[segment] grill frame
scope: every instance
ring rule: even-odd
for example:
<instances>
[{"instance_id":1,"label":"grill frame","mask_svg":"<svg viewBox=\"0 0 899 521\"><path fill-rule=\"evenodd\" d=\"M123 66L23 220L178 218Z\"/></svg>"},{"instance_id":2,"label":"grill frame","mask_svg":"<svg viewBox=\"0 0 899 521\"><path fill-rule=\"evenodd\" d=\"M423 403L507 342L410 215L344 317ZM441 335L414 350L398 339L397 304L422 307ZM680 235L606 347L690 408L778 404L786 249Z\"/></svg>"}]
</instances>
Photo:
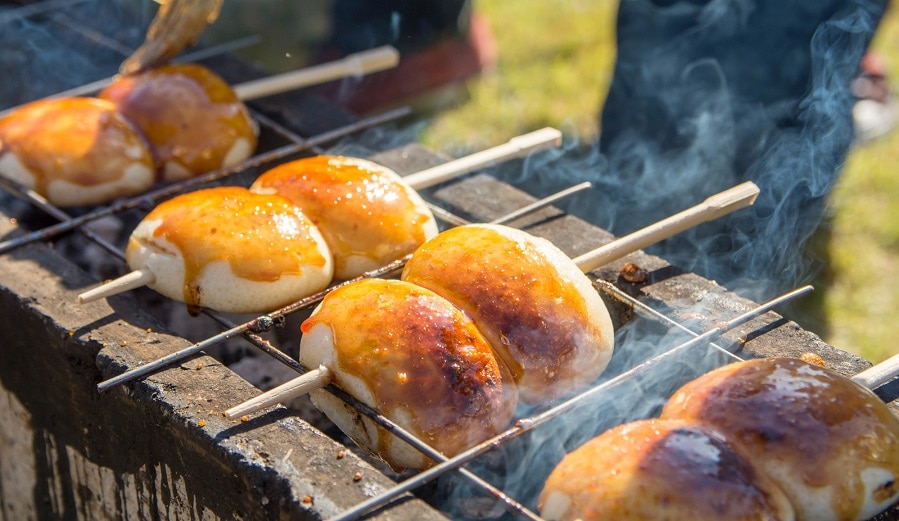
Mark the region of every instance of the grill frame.
<instances>
[{"instance_id":1,"label":"grill frame","mask_svg":"<svg viewBox=\"0 0 899 521\"><path fill-rule=\"evenodd\" d=\"M99 282L46 242L18 246L0 258L0 338L5 346L0 355L0 393L6 406L0 412L23 419L21 430L30 429L37 478L63 484L43 490L49 499L41 511L36 491L33 507L15 502L6 508L36 508L41 515L82 512L195 518L205 510L216 517L315 519L339 514L394 484L394 479L349 450L338 456L345 448L281 406L245 422L229 422L219 412L254 395L259 391L211 356L199 356L135 383L98 394L95 383L129 368L191 345L126 295L87 305L76 304L77 293ZM700 330L755 305L696 275L682 272L656 257L638 253L591 273L619 326L637 313L624 297L628 295ZM809 350L820 354L832 369L849 376L869 366L868 362L828 345L813 334L771 312L723 338L724 346L741 345L740 356L797 356ZM474 222L490 220L534 201L533 197L491 175L481 174L424 191L427 199ZM319 136L333 129L358 122L360 118L311 95L293 93L252 103L258 121L275 115L266 127L283 140L296 141L297 135ZM572 257L613 239L609 233L556 209L547 209L512 223L536 235L548 238ZM404 143L368 157L404 175L447 160L417 145ZM377 512L378 519L438 519L443 515L420 499L404 498ZM233 82L260 76L258 71L224 55L203 62ZM648 283L633 286L617 276L623 262L635 262L651 272ZM3 238L23 231L9 218L0 220ZM84 490L116 490L113 500ZM701 317L690 316L700 300L708 313ZM52 387L43 390L34 383L48 382ZM297 432L304 433L303 443L296 443ZM471 193L490 194L490 198L472 197ZM361 482L353 481L357 472L363 473Z\"/></svg>"}]
</instances>

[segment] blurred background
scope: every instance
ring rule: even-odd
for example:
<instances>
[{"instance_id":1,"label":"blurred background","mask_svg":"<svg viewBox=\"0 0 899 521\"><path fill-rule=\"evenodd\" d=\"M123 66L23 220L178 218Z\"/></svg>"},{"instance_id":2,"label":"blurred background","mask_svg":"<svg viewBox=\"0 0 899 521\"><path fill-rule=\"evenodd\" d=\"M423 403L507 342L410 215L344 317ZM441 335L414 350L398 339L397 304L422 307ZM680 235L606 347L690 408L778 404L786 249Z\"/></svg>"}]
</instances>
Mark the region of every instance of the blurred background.
<instances>
[{"instance_id":1,"label":"blurred background","mask_svg":"<svg viewBox=\"0 0 899 521\"><path fill-rule=\"evenodd\" d=\"M569 147L588 146L602 134L599 116L605 103L616 59L616 0L476 0L452 5L446 16L456 16L458 34L422 31L415 41L396 40L403 52L418 52L450 40L446 47L432 52L445 55L429 65L445 73L442 85L422 87L411 95L398 97L397 102L414 103L419 112L414 136L425 146L455 157L547 125L562 129ZM834 187L827 198L825 217L809 244L810 254L824 260L803 276L816 286L816 295L786 314L831 344L876 362L899 352L892 340L899 337L899 321L894 318L899 287L894 271L899 264L899 176L894 174L899 161L899 136L889 125L854 143ZM333 42L335 9L354 9L351 1L342 7L331 1L282 2L259 0L251 2L227 1L221 17L205 37L212 42L238 37L254 27L270 36L262 46L246 50L247 56L272 71L285 70L323 59L329 53L323 41ZM887 78L899 75L899 11L888 9L869 49L881 58ZM466 63L449 65L444 57L455 55ZM814 240L824 234L828 240Z\"/></svg>"},{"instance_id":2,"label":"blurred background","mask_svg":"<svg viewBox=\"0 0 899 521\"><path fill-rule=\"evenodd\" d=\"M605 102L615 58L615 21L616 1L524 1L478 0L476 10L496 28L497 62L495 69L468 84L470 97L466 102L436 115L422 134L422 141L437 148L453 142L462 147L476 140L499 141L503 136L546 125L556 126L588 142L600 134L596 116ZM899 133L886 131L883 135L855 145L829 198L827 217L821 225L831 235L822 256L830 260L810 282L817 288L816 296L790 314L800 325L818 334L828 343L876 362L899 352L899 346L892 341L899 337L899 320L893 312L899 304L899 278L895 277L899 260ZM888 77L899 78L899 10L888 8L870 48L884 58ZM478 129L477 136L470 136L472 129Z\"/></svg>"}]
</instances>

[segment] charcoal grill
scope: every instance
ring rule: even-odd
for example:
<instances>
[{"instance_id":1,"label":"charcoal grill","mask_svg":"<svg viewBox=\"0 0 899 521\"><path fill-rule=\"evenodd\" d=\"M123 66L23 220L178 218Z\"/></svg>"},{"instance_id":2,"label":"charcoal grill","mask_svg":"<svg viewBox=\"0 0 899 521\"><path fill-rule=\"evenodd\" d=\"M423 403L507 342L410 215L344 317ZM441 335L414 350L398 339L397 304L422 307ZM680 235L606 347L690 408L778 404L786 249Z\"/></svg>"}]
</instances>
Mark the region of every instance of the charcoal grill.
<instances>
[{"instance_id":1,"label":"charcoal grill","mask_svg":"<svg viewBox=\"0 0 899 521\"><path fill-rule=\"evenodd\" d=\"M276 407L245 421L228 421L221 412L258 394L258 389L234 369L248 356L272 355L270 367L295 376L294 322L301 312L270 324L266 317L188 316L185 306L169 303L147 290L84 305L75 302L79 292L127 269L117 255L131 226L152 204L139 199L102 208L103 218L91 214L67 215L20 194L4 196L0 232L4 253L0 258L0 416L0 511L6 519L123 517L189 519L316 519L364 515L380 519L536 519L534 498L546 474L564 451L610 426L654 414L671 390L705 371L738 357L821 355L828 367L850 376L871 364L836 348L774 312L767 312L713 340L674 356L661 354L719 323L754 309L757 305L696 274L681 271L660 258L640 252L589 273L612 313L620 346L596 394L584 395L579 405L535 426L544 410L529 411L514 428L461 463L438 467L437 472L396 474L362 453L302 403ZM247 185L266 165L322 151L364 156L406 174L444 162L448 159L413 143L401 122L411 114L401 109L369 117L357 116L322 98L303 91L262 99L250 105L262 131L258 156L208 182ZM500 180L491 168L423 191L445 225L489 221L534 202L537 197ZM110 36L76 7L84 2L44 2L31 4L30 22L69 34L80 46L101 46L113 71L127 50L137 45L145 17L130 18L120 33ZM512 225L549 239L573 258L613 239L610 233L556 208L546 208L513 221ZM244 323L247 330L142 379L98 392L97 383L190 346ZM225 53L205 58L202 62L234 82L262 76L261 72ZM625 261L648 272L646 281L630 282L620 274ZM35 98L78 85L51 85L28 93ZM83 218L82 225L61 231L54 223ZM897 397L890 384L878 390L887 402ZM7 94L3 109L27 100ZM521 160L493 168L523 169ZM878 519L899 519L895 508Z\"/></svg>"}]
</instances>

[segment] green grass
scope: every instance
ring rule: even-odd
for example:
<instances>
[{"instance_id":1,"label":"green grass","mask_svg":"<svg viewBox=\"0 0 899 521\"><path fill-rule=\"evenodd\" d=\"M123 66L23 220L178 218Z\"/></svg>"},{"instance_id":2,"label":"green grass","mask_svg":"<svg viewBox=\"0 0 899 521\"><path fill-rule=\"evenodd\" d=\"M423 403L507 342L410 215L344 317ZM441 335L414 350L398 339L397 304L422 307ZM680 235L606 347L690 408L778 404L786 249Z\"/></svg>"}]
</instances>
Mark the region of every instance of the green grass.
<instances>
[{"instance_id":1,"label":"green grass","mask_svg":"<svg viewBox=\"0 0 899 521\"><path fill-rule=\"evenodd\" d=\"M475 0L476 10L492 25L498 49L498 62L495 69L468 83L469 97L465 102L434 115L419 138L428 147L455 155L500 143L513 136L545 126L561 128L568 138L574 137L590 143L599 134L598 117L610 80L615 58L614 29L618 0ZM795 319L833 345L876 362L899 352L892 340L899 337L899 320L894 318L899 290L899 281L894 271L899 264L899 176L895 168L899 163L899 132L856 149L849 158L841 178L831 197L832 237L826 253L830 260L826 277L814 283L822 290L810 305L816 308ZM888 13L872 46L890 60L891 77L899 79L899 14L894 10Z\"/></svg>"},{"instance_id":2,"label":"green grass","mask_svg":"<svg viewBox=\"0 0 899 521\"><path fill-rule=\"evenodd\" d=\"M590 142L598 136L597 120L610 80L615 58L614 26L617 1L559 0L479 0L475 2L478 13L488 20L493 29L498 49L498 62L494 70L469 83L470 99L465 103L445 111L434 119L422 136L422 142L434 149L472 150L501 142L516 135L547 126L564 129L567 134Z\"/></svg>"},{"instance_id":3,"label":"green grass","mask_svg":"<svg viewBox=\"0 0 899 521\"><path fill-rule=\"evenodd\" d=\"M899 132L895 132L858 148L849 157L842 175L831 197L832 218L832 238L828 251L831 262L830 284L824 299L822 313L826 320L825 341L843 349L857 353L872 361L876 362L899 352L899 346L893 341L899 337L899 322L895 314L899 300L899 281L894 274L899 262L899 179L896 168L899 163ZM899 79L899 13L894 9L887 13L871 47L889 60L890 78Z\"/></svg>"}]
</instances>

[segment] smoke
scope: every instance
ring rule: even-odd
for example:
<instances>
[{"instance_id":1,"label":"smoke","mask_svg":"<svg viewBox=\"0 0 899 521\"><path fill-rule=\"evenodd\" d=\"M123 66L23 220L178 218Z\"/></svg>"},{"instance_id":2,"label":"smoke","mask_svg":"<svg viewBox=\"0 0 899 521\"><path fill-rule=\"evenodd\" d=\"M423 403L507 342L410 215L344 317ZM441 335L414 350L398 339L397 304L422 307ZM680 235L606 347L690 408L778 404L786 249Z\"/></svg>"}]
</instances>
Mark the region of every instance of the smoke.
<instances>
[{"instance_id":1,"label":"smoke","mask_svg":"<svg viewBox=\"0 0 899 521\"><path fill-rule=\"evenodd\" d=\"M598 392L579 398L576 406L552 418L517 438L509 440L466 466L469 470L496 486L528 508L536 511L538 497L549 474L566 454L608 429L627 422L658 416L665 401L681 384L731 360L728 355L707 346L700 346L668 359L662 364L649 364L624 379L618 376L693 337L683 331L666 328L649 319L636 318L621 326L616 332L616 350L609 367L596 385L605 386ZM468 485L465 480L448 475L439 480L430 494L443 500L438 503L453 519L518 519L491 502L492 509L481 511L484 493ZM565 400L556 403L540 405L530 410L523 406L518 411L519 417L536 417ZM703 302L695 308L701 311Z\"/></svg>"},{"instance_id":2,"label":"smoke","mask_svg":"<svg viewBox=\"0 0 899 521\"><path fill-rule=\"evenodd\" d=\"M0 10L0 69L5 73L0 85L0 110L16 106L114 75L125 56L123 52L137 47L142 42L146 29L157 7L151 2L136 3L131 0L109 0L104 2L92 1L71 4L55 11L27 16L20 16L14 7ZM99 33L94 27L101 27L103 32Z\"/></svg>"},{"instance_id":3,"label":"smoke","mask_svg":"<svg viewBox=\"0 0 899 521\"><path fill-rule=\"evenodd\" d=\"M618 57L611 86L601 116L601 138L592 148L571 142L566 149L532 160L525 175L504 171L503 178L535 190L551 190L585 179L595 182L592 194L572 202L565 209L620 236L684 209L710 195L750 179L762 190L754 206L684 233L649 250L683 269L696 272L758 301L811 280L822 265L804 247L826 217L826 202L854 139L850 84L887 4L885 0L762 2L758 0L722 1L621 0L617 23Z\"/></svg>"},{"instance_id":4,"label":"smoke","mask_svg":"<svg viewBox=\"0 0 899 521\"><path fill-rule=\"evenodd\" d=\"M698 203L706 197L750 179L762 189L754 206L686 232L649 249L678 267L704 276L758 302L811 280L821 264L805 248L826 217L827 201L854 140L850 84L887 4L881 0L804 2L621 0L618 18L618 62L602 114L600 142L588 146L569 138L561 149L531 157L524 165L498 167L497 176L534 194L548 193L587 179L595 184L590 193L564 203L565 210L621 236ZM616 387L585 406L528 434L521 443L508 444L493 476L489 458L477 469L532 509L547 474L563 455L613 425L654 416L675 387L728 360L710 349L700 349L691 356ZM604 378L611 378L685 340L642 319L623 324L616 332L616 352ZM464 505L465 493L456 490L459 503ZM701 316L703 303L698 302L695 311Z\"/></svg>"}]
</instances>

